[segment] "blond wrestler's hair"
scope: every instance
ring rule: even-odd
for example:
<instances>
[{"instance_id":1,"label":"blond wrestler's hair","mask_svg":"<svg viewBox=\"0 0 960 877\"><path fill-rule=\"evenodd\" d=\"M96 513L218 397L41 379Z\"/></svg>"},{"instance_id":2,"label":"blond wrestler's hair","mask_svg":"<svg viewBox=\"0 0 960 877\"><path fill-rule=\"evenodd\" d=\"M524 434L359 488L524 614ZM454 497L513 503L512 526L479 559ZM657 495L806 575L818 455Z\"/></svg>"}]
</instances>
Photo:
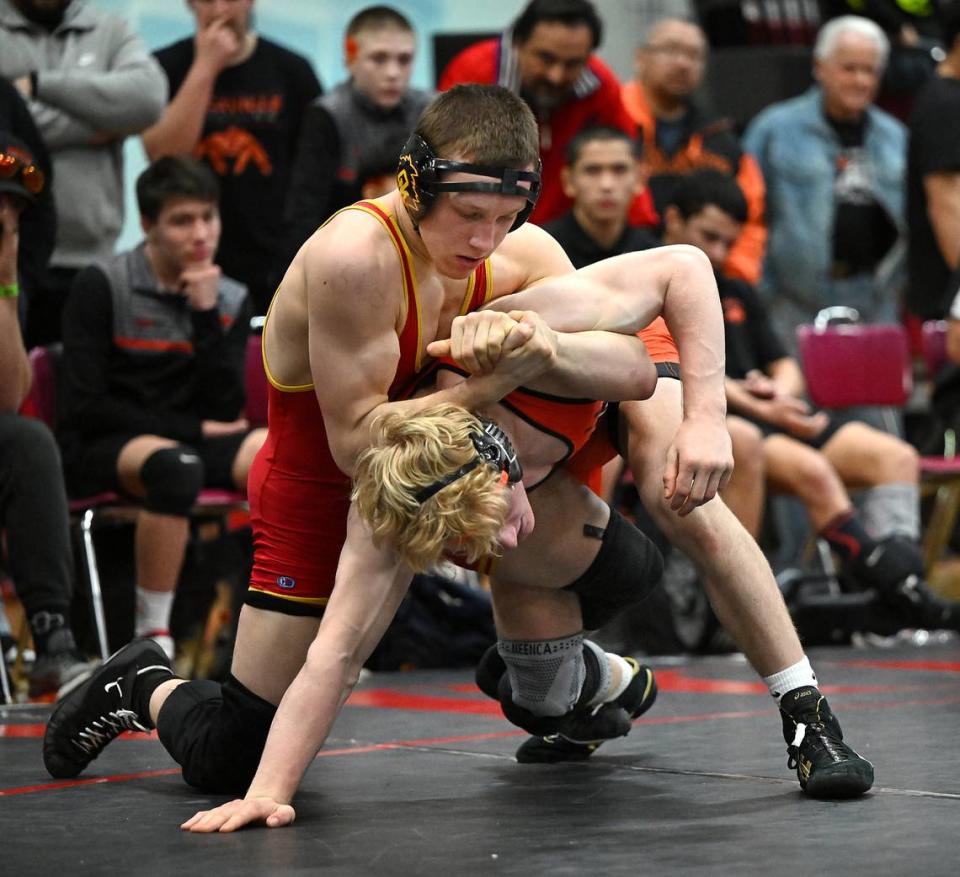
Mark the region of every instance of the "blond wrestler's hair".
<instances>
[{"instance_id":1,"label":"blond wrestler's hair","mask_svg":"<svg viewBox=\"0 0 960 877\"><path fill-rule=\"evenodd\" d=\"M354 474L352 498L361 517L371 529L375 544L392 546L404 562L416 572L425 571L440 560L445 550L452 547L471 562L499 552L498 537L509 508L509 492L503 488L502 474L490 465L480 465L420 503L415 494L477 457L477 451L470 436L482 430L479 418L461 406L443 403L409 417L396 414L386 416L377 422L375 440L359 457Z\"/></svg>"}]
</instances>

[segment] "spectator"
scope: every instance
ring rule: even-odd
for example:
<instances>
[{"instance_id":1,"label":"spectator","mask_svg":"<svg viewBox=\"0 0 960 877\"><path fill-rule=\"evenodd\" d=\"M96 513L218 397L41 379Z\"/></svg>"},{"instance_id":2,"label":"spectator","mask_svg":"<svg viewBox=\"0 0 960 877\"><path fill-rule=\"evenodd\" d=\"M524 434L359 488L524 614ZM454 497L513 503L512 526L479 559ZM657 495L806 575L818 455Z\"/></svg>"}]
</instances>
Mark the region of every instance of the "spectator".
<instances>
[{"instance_id":1,"label":"spectator","mask_svg":"<svg viewBox=\"0 0 960 877\"><path fill-rule=\"evenodd\" d=\"M73 687L88 676L90 668L78 652L68 621L72 591L72 562L68 523L68 510L59 455L53 436L42 422L16 413L31 385L31 369L22 340L18 316L17 260L20 229L42 192L45 181L25 143L0 130L0 528L5 534L11 576L32 632L37 658L29 675L29 695L33 697Z\"/></svg>"},{"instance_id":2,"label":"spectator","mask_svg":"<svg viewBox=\"0 0 960 877\"><path fill-rule=\"evenodd\" d=\"M430 98L430 93L409 86L416 45L415 32L406 17L387 6L372 6L354 15L347 27L344 44L345 62L350 78L312 104L304 117L297 156L292 173L287 207L291 257L320 224L339 209L361 199L380 196L394 186L396 159Z\"/></svg>"},{"instance_id":3,"label":"spectator","mask_svg":"<svg viewBox=\"0 0 960 877\"><path fill-rule=\"evenodd\" d=\"M664 324L659 320L645 330L644 340L661 376L653 396L647 401L620 403L619 429L628 433L624 448L642 504L638 517L644 530L661 545L666 540L681 550L668 554L666 578L689 565L688 556L702 572L708 593L734 639L746 644L747 631L734 620L745 615L736 595L750 594L756 605L766 605L772 616L764 624L785 642L790 636L784 626L786 613L772 607L778 589L769 566L756 543L724 506L757 520L759 513L758 480L746 476L753 469L758 454L748 455L738 465L723 493L723 503L714 500L693 516L679 517L663 501L658 472L672 428L681 415L681 399L677 383L678 355ZM577 269L604 258L661 244L647 231L626 224L631 201L643 176L634 158L633 141L621 132L590 128L577 136L568 149L569 163L563 172L564 185L575 206L572 212L545 227L561 242ZM653 598L638 611L629 613L616 627L629 642L647 645L655 634L663 643L663 630L669 627L670 607ZM760 448L755 429L737 418L727 418L734 449ZM623 468L619 459L604 468L603 495L610 499ZM767 657L755 651L752 659L762 666Z\"/></svg>"},{"instance_id":4,"label":"spectator","mask_svg":"<svg viewBox=\"0 0 960 877\"><path fill-rule=\"evenodd\" d=\"M218 260L226 274L247 285L256 313L264 313L288 263L283 216L295 151L305 110L321 92L320 84L308 60L255 33L252 23L253 0L187 0L196 21L196 34L160 50L155 54L167 77L172 98L159 121L143 134L144 147L151 160L168 155L192 155L209 165L221 180L223 235Z\"/></svg>"},{"instance_id":5,"label":"spectator","mask_svg":"<svg viewBox=\"0 0 960 877\"><path fill-rule=\"evenodd\" d=\"M188 539L188 514L201 487L244 489L250 463L262 443L266 430L251 430L244 416L243 368L250 313L245 287L225 276L213 261L220 235L217 180L209 169L191 159L167 156L147 168L137 181L137 195L145 241L101 266L87 267L76 279L65 313L64 334L65 421L61 437L69 488L82 495L108 490L136 497L144 502L136 523L137 636L152 636L172 655L169 615Z\"/></svg>"},{"instance_id":6,"label":"spectator","mask_svg":"<svg viewBox=\"0 0 960 877\"><path fill-rule=\"evenodd\" d=\"M836 423L824 412L813 412L803 398L804 382L800 366L790 357L771 325L762 302L750 285L722 274L725 257L746 218L746 204L738 188L720 174L701 174L690 178L678 187L665 213L665 243L695 245L709 257L715 269L725 319L728 409L757 424L764 433L763 458L769 490L799 497L814 529L842 559L844 571L865 588L874 588L896 619L896 628L917 627L960 629L960 606L943 600L928 589L919 545L920 525L917 452L905 441L859 422ZM865 490L862 516L855 511L847 490L854 487Z\"/></svg>"},{"instance_id":7,"label":"spectator","mask_svg":"<svg viewBox=\"0 0 960 877\"><path fill-rule=\"evenodd\" d=\"M561 179L564 193L572 202L572 209L546 225L545 229L559 242L577 269L608 257L659 245L659 240L646 230L627 224L630 205L645 186L644 166L637 154L638 145L634 139L620 129L611 127L594 127L581 130L568 145Z\"/></svg>"},{"instance_id":8,"label":"spectator","mask_svg":"<svg viewBox=\"0 0 960 877\"><path fill-rule=\"evenodd\" d=\"M521 95L533 110L538 122L542 165L542 190L530 220L538 224L546 223L570 208L570 201L563 191L560 177L566 146L583 127L595 125L611 125L633 135L634 127L620 100L620 84L613 72L593 53L601 42L602 24L590 0L531 0L509 30L499 38L476 43L458 54L445 69L440 80L440 89L444 91L459 83L500 84Z\"/></svg>"},{"instance_id":9,"label":"spectator","mask_svg":"<svg viewBox=\"0 0 960 877\"><path fill-rule=\"evenodd\" d=\"M677 19L664 19L652 27L646 40L637 50L636 62L637 78L623 87L623 99L628 111L642 133L644 154L653 201L658 212L663 210L679 178L697 169L714 168L735 177L748 198L751 216L741 239L731 253L728 269L733 275L755 281L759 278L766 235L764 224L764 183L755 161L742 150L731 121L717 117L700 106L692 97L702 82L707 54L707 40L697 24ZM635 206L630 220L640 223L643 218Z\"/></svg>"},{"instance_id":10,"label":"spectator","mask_svg":"<svg viewBox=\"0 0 960 877\"><path fill-rule=\"evenodd\" d=\"M937 65L936 56L941 44L941 36L937 11L940 0L820 0L823 21L845 14L860 14L876 22L885 32L890 42L890 57L881 85L878 104L906 122L915 95L933 73Z\"/></svg>"},{"instance_id":11,"label":"spectator","mask_svg":"<svg viewBox=\"0 0 960 877\"><path fill-rule=\"evenodd\" d=\"M72 279L85 264L110 257L123 224L123 140L157 120L166 97L162 74L137 35L119 18L96 9L88 0L0 0L0 76L10 79L25 98L53 160L53 195L58 218L56 243L43 288L31 290L26 326L27 346L43 344L60 338L60 316Z\"/></svg>"},{"instance_id":12,"label":"spectator","mask_svg":"<svg viewBox=\"0 0 960 877\"><path fill-rule=\"evenodd\" d=\"M909 124L910 136L907 175L907 214L910 231L909 248L909 285L907 295L907 311L922 319L942 319L947 315L956 287L948 283L951 272L960 268L960 3L955 2L944 8L941 20L947 55L916 99Z\"/></svg>"},{"instance_id":13,"label":"spectator","mask_svg":"<svg viewBox=\"0 0 960 877\"><path fill-rule=\"evenodd\" d=\"M25 101L13 84L0 77L0 130L8 131L24 143L44 176L45 184L28 211L21 214L20 223L22 242L19 248L17 272L20 291L20 314L24 316L26 303L43 285L49 259L53 251L56 234L56 213L52 192L52 168L49 153Z\"/></svg>"},{"instance_id":14,"label":"spectator","mask_svg":"<svg viewBox=\"0 0 960 877\"><path fill-rule=\"evenodd\" d=\"M819 32L814 48L814 74L818 83L802 95L766 108L749 124L743 143L759 162L767 188L766 207L769 239L760 290L778 335L793 350L796 325L811 322L821 309L832 304L855 307L865 321L896 320L903 271L905 128L898 120L872 105L888 53L888 39L874 22L853 15L830 20Z\"/></svg>"}]
</instances>

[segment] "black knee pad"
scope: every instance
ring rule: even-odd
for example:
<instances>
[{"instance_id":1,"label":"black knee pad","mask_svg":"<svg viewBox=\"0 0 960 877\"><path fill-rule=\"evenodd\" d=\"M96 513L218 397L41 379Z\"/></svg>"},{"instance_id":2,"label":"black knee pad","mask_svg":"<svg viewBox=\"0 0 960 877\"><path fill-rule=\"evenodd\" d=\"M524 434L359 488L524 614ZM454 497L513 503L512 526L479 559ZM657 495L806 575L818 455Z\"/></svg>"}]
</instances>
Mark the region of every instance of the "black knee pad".
<instances>
[{"instance_id":1,"label":"black knee pad","mask_svg":"<svg viewBox=\"0 0 960 877\"><path fill-rule=\"evenodd\" d=\"M585 630L594 630L603 626L623 610L646 599L660 582L663 574L663 559L661 553L650 539L615 510L611 509L610 519L604 532L600 551L587 571L573 583L563 588L577 594L580 600Z\"/></svg>"},{"instance_id":2,"label":"black knee pad","mask_svg":"<svg viewBox=\"0 0 960 877\"><path fill-rule=\"evenodd\" d=\"M146 509L157 513L187 517L204 483L205 473L203 462L194 449L184 445L157 450L147 458L141 470L141 477L146 493L143 505Z\"/></svg>"},{"instance_id":3,"label":"black knee pad","mask_svg":"<svg viewBox=\"0 0 960 877\"><path fill-rule=\"evenodd\" d=\"M160 712L157 723L158 736L170 755L181 765L184 782L206 793L243 795L253 780L277 708L248 690L230 674L222 686L210 680L195 680L177 687L170 695Z\"/></svg>"},{"instance_id":4,"label":"black knee pad","mask_svg":"<svg viewBox=\"0 0 960 877\"><path fill-rule=\"evenodd\" d=\"M506 672L506 665L499 653L497 645L493 644L487 650L481 658L476 669L475 680L479 689L490 698L495 700L499 700L499 683L501 678Z\"/></svg>"},{"instance_id":5,"label":"black knee pad","mask_svg":"<svg viewBox=\"0 0 960 877\"><path fill-rule=\"evenodd\" d=\"M569 712L558 716L548 716L538 715L532 711L515 703L509 675L504 664L504 671L498 680L496 697L500 702L504 716L511 722L534 736L546 736L563 732L573 718L580 715L597 692L600 676L599 657L593 649L584 647L583 652L585 676L580 695L577 702ZM488 668L493 670L491 661Z\"/></svg>"}]
</instances>

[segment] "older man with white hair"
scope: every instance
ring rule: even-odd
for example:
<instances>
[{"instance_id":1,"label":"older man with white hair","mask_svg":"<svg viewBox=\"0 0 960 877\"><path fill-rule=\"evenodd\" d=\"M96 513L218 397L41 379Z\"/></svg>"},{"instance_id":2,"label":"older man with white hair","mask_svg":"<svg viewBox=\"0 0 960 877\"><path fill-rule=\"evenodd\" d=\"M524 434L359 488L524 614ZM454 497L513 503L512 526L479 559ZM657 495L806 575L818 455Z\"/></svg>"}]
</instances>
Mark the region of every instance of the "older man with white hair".
<instances>
[{"instance_id":1,"label":"older man with white hair","mask_svg":"<svg viewBox=\"0 0 960 877\"><path fill-rule=\"evenodd\" d=\"M889 53L888 39L877 24L860 16L841 16L820 29L814 48L814 86L802 95L770 106L749 123L743 146L757 158L766 182L769 238L760 290L764 293L779 335L792 343L797 324L811 322L820 309L834 304L855 307L866 321L894 320L904 273L906 127L873 104Z\"/></svg>"}]
</instances>

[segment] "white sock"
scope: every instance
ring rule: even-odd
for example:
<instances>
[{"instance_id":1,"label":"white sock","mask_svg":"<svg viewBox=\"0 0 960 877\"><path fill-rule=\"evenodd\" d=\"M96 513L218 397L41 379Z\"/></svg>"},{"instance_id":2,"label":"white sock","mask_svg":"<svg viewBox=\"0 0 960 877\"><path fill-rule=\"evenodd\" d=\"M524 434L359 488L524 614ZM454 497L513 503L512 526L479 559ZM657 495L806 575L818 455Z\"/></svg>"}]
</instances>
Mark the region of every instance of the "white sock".
<instances>
[{"instance_id":1,"label":"white sock","mask_svg":"<svg viewBox=\"0 0 960 877\"><path fill-rule=\"evenodd\" d=\"M816 687L819 683L808 658L805 654L802 659L793 665L769 676L763 677L763 681L767 684L771 694L779 703L783 695L794 689L807 685Z\"/></svg>"},{"instance_id":2,"label":"white sock","mask_svg":"<svg viewBox=\"0 0 960 877\"><path fill-rule=\"evenodd\" d=\"M633 678L633 667L621 656L611 653L605 653L609 668L608 679L607 683L603 690L599 690L589 703L590 707L613 701L622 694Z\"/></svg>"},{"instance_id":3,"label":"white sock","mask_svg":"<svg viewBox=\"0 0 960 877\"><path fill-rule=\"evenodd\" d=\"M137 637L156 632L168 634L170 617L174 596L174 591L159 591L149 590L136 586L136 619L135 632Z\"/></svg>"}]
</instances>

